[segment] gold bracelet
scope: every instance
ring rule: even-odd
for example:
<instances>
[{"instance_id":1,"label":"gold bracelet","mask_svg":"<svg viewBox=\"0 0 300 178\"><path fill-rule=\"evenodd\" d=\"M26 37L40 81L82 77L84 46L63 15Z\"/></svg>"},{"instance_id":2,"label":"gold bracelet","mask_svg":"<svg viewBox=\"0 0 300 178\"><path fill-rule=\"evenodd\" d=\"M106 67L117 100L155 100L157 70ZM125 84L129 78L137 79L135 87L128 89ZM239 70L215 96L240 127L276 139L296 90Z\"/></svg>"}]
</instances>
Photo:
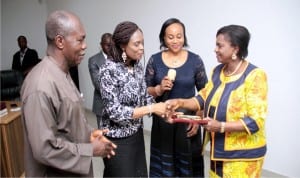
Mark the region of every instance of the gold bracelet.
<instances>
[{"instance_id":1,"label":"gold bracelet","mask_svg":"<svg viewBox=\"0 0 300 178\"><path fill-rule=\"evenodd\" d=\"M221 122L220 133L224 133L225 131L225 122Z\"/></svg>"}]
</instances>

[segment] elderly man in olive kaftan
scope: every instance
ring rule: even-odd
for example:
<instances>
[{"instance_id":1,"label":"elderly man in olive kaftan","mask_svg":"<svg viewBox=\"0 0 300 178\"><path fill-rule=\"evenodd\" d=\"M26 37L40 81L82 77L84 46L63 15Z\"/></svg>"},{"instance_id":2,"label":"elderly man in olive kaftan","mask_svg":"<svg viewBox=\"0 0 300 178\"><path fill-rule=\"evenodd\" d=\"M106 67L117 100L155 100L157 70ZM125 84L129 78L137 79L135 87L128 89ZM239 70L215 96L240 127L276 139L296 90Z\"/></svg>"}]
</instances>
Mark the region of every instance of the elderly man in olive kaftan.
<instances>
[{"instance_id":1,"label":"elderly man in olive kaftan","mask_svg":"<svg viewBox=\"0 0 300 178\"><path fill-rule=\"evenodd\" d=\"M53 58L47 56L31 71L24 82L21 92L22 98L22 115L24 123L25 147L25 171L26 177L47 177L66 176L77 177L84 176L89 177L93 176L92 162L93 148L90 142L90 136L92 129L88 124L86 120L81 96L73 82L69 73L67 74L58 67Z\"/></svg>"}]
</instances>

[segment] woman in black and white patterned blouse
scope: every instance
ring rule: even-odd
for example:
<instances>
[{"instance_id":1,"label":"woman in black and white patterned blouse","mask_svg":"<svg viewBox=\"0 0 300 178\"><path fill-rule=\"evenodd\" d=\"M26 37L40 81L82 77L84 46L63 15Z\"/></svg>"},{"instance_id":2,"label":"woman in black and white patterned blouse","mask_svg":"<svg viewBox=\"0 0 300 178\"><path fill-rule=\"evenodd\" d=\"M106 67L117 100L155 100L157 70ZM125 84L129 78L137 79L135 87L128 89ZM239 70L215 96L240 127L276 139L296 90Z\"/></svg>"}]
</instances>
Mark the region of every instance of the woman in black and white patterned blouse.
<instances>
[{"instance_id":1,"label":"woman in black and white patterned blouse","mask_svg":"<svg viewBox=\"0 0 300 178\"><path fill-rule=\"evenodd\" d=\"M161 115L165 113L165 103L156 103L151 95L148 94L144 76L143 68L140 62L144 52L144 41L143 34L140 28L133 22L126 21L117 25L112 37L113 43L110 50L109 59L100 69L99 76L99 81L101 96L103 100L104 106L102 121L102 128L107 128L109 131L106 136L118 146L115 157L108 159L104 159L105 168L103 177L147 177L147 171L143 131L143 116L149 114L155 113Z\"/></svg>"}]
</instances>

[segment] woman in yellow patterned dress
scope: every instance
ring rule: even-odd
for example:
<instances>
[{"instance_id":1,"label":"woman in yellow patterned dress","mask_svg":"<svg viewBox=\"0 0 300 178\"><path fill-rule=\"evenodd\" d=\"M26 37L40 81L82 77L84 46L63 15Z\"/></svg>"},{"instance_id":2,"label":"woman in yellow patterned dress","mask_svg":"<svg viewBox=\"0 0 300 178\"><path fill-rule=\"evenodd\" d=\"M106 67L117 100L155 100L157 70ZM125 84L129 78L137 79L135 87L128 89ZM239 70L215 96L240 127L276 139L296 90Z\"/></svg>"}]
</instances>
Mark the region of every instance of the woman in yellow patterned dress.
<instances>
[{"instance_id":1,"label":"woman in yellow patterned dress","mask_svg":"<svg viewBox=\"0 0 300 178\"><path fill-rule=\"evenodd\" d=\"M168 108L173 112L176 108L184 108L194 110L204 110L204 119L208 119L208 124L203 126L206 130L204 139L210 141L211 150L210 153L211 163L209 173L211 177L260 177L266 150L265 122L267 111L267 90L268 90L266 73L261 69L252 64L246 60L248 53L248 46L250 38L250 34L245 27L237 25L229 25L218 30L216 37L216 46L215 50L217 59L221 64L215 67L212 72L210 80L202 90L200 90L197 96L189 99L175 99L167 101ZM173 122L169 117L168 122Z\"/></svg>"}]
</instances>

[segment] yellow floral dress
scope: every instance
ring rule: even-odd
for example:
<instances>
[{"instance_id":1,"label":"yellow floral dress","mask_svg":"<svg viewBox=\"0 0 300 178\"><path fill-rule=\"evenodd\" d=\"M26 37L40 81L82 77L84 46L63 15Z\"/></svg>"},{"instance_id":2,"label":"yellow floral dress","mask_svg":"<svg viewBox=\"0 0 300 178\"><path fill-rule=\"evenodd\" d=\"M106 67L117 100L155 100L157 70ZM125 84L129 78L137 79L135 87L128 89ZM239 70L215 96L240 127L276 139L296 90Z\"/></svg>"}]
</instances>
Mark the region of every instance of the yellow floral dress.
<instances>
[{"instance_id":1,"label":"yellow floral dress","mask_svg":"<svg viewBox=\"0 0 300 178\"><path fill-rule=\"evenodd\" d=\"M246 132L227 132L223 133L211 132L210 134L206 133L206 139L210 141L211 147L211 151L210 155L211 159L210 177L260 177L264 157L266 153L265 121L267 113L267 93L268 89L267 84L267 76L263 70L247 62L247 66L241 74L227 77L223 74L224 64L219 65L213 70L210 81L207 84L204 89L201 90L195 98L199 104L199 108L204 109L204 115L222 122L241 121L246 129Z\"/></svg>"}]
</instances>

